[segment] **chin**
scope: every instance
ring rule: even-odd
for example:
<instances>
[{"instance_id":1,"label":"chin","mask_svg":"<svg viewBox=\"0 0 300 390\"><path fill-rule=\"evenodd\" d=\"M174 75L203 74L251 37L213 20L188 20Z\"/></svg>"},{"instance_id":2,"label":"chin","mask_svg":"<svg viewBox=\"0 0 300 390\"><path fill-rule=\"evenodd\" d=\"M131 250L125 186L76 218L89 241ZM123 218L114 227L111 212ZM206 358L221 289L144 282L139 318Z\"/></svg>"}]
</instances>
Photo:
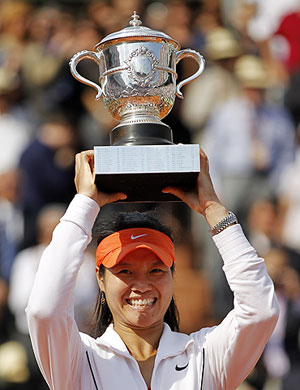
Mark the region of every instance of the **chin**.
<instances>
[{"instance_id":1,"label":"chin","mask_svg":"<svg viewBox=\"0 0 300 390\"><path fill-rule=\"evenodd\" d=\"M154 327L163 323L163 319L145 318L147 317L141 316L140 317L130 321L130 327L135 328L144 328L142 329L150 328Z\"/></svg>"}]
</instances>

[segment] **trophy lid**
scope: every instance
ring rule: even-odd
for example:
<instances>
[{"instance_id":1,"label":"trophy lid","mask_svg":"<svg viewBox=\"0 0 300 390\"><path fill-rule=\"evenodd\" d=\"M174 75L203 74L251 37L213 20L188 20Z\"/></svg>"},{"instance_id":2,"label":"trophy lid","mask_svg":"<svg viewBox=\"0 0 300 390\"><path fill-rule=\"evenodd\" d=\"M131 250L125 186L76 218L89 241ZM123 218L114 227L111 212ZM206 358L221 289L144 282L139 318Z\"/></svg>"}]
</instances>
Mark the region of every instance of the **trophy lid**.
<instances>
[{"instance_id":1,"label":"trophy lid","mask_svg":"<svg viewBox=\"0 0 300 390\"><path fill-rule=\"evenodd\" d=\"M175 40L166 34L162 32L148 28L149 27L142 26L142 22L139 15L138 16L135 10L134 13L131 17L132 18L129 22L130 26L123 29L119 31L111 33L104 38L96 45L94 49L97 49L101 47L109 42L117 40L122 40L127 41L132 40L138 38L145 38L145 40L164 40L168 41L174 45L178 49L180 48L180 44Z\"/></svg>"}]
</instances>

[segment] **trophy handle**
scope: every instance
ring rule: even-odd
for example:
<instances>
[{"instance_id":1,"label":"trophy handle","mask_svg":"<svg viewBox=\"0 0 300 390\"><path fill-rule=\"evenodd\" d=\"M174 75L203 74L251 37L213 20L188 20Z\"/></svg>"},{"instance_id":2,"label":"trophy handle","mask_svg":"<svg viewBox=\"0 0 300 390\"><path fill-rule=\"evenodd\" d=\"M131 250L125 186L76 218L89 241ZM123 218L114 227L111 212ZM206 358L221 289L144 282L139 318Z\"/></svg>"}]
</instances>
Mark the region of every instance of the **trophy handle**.
<instances>
[{"instance_id":1,"label":"trophy handle","mask_svg":"<svg viewBox=\"0 0 300 390\"><path fill-rule=\"evenodd\" d=\"M93 87L97 91L96 100L99 100L103 92L100 86L97 84L87 79L79 74L76 68L79 62L83 60L84 59L90 59L97 63L99 67L99 60L96 53L92 51L83 50L75 54L71 59L69 63L72 75L79 81L89 86Z\"/></svg>"},{"instance_id":2,"label":"trophy handle","mask_svg":"<svg viewBox=\"0 0 300 390\"><path fill-rule=\"evenodd\" d=\"M176 53L176 64L182 59L186 57L191 57L195 59L199 66L199 67L196 73L182 81L178 84L176 90L176 94L179 98L183 99L183 95L181 91L180 90L182 86L187 84L194 80L195 79L200 76L200 75L204 69L205 63L205 61L202 55L196 51L191 49L184 49Z\"/></svg>"}]
</instances>

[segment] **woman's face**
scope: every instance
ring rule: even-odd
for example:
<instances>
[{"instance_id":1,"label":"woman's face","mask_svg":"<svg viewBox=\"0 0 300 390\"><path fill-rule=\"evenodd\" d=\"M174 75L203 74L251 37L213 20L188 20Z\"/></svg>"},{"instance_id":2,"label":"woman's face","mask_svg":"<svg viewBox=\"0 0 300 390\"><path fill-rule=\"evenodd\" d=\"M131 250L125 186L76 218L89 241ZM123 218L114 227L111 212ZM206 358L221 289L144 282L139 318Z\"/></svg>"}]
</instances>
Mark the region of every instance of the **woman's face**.
<instances>
[{"instance_id":1,"label":"woman's face","mask_svg":"<svg viewBox=\"0 0 300 390\"><path fill-rule=\"evenodd\" d=\"M171 269L164 264L152 251L143 248L139 248L125 256L119 263L110 269L106 269L103 277L99 279L100 288L105 292L107 303L111 311L113 318L115 327L146 328L162 324L166 312L168 308L173 295L173 279Z\"/></svg>"}]
</instances>

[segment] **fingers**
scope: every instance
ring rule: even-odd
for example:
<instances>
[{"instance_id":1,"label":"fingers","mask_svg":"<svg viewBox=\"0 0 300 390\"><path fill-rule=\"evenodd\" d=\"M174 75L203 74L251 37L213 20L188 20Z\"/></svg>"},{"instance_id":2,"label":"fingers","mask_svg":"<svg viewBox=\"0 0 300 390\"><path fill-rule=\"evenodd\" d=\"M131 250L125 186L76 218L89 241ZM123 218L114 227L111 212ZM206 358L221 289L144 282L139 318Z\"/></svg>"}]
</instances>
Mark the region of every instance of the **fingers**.
<instances>
[{"instance_id":1,"label":"fingers","mask_svg":"<svg viewBox=\"0 0 300 390\"><path fill-rule=\"evenodd\" d=\"M94 164L94 151L92 150L87 150L80 153L77 153L75 157L76 157L76 163L82 164L87 163L88 163L93 166Z\"/></svg>"},{"instance_id":2,"label":"fingers","mask_svg":"<svg viewBox=\"0 0 300 390\"><path fill-rule=\"evenodd\" d=\"M127 195L121 192L110 194L103 192L99 191L95 183L94 160L94 150L89 150L76 154L75 159L76 163L75 168L75 183L77 192L87 196L91 198L99 204L100 208L106 204L115 202L121 200L125 200L127 197Z\"/></svg>"},{"instance_id":3,"label":"fingers","mask_svg":"<svg viewBox=\"0 0 300 390\"><path fill-rule=\"evenodd\" d=\"M75 178L74 180L77 192L90 197L95 200L97 196L97 191L94 182L94 172L93 168L94 160L94 153L91 149L83 152L76 154L75 159Z\"/></svg>"},{"instance_id":4,"label":"fingers","mask_svg":"<svg viewBox=\"0 0 300 390\"><path fill-rule=\"evenodd\" d=\"M176 196L177 197L185 203L191 208L196 211L198 211L199 207L198 197L196 193L194 191L188 192L176 187L166 187L162 189L163 194L164 193L169 193Z\"/></svg>"},{"instance_id":5,"label":"fingers","mask_svg":"<svg viewBox=\"0 0 300 390\"><path fill-rule=\"evenodd\" d=\"M92 150L89 150L76 154L75 159L75 173L78 174L80 173L78 172L82 172L86 175L90 176L94 174L94 151Z\"/></svg>"},{"instance_id":6,"label":"fingers","mask_svg":"<svg viewBox=\"0 0 300 390\"><path fill-rule=\"evenodd\" d=\"M94 151L92 150L87 150L76 154L75 159L76 157L76 161L81 162L85 161L94 160Z\"/></svg>"},{"instance_id":7,"label":"fingers","mask_svg":"<svg viewBox=\"0 0 300 390\"><path fill-rule=\"evenodd\" d=\"M116 202L120 200L125 200L127 197L127 195L121 192L110 194L102 192L99 192L98 203L100 207L102 207L107 204Z\"/></svg>"},{"instance_id":8,"label":"fingers","mask_svg":"<svg viewBox=\"0 0 300 390\"><path fill-rule=\"evenodd\" d=\"M184 196L184 191L183 191L180 189L176 187L166 187L162 189L163 194L164 193L168 193L176 196L180 199L183 200Z\"/></svg>"},{"instance_id":9,"label":"fingers","mask_svg":"<svg viewBox=\"0 0 300 390\"><path fill-rule=\"evenodd\" d=\"M110 197L110 202L115 202L121 200L125 200L127 197L128 196L124 193L113 193L115 194L111 194Z\"/></svg>"},{"instance_id":10,"label":"fingers","mask_svg":"<svg viewBox=\"0 0 300 390\"><path fill-rule=\"evenodd\" d=\"M209 172L209 163L208 158L204 151L200 147L200 171L207 173Z\"/></svg>"}]
</instances>

